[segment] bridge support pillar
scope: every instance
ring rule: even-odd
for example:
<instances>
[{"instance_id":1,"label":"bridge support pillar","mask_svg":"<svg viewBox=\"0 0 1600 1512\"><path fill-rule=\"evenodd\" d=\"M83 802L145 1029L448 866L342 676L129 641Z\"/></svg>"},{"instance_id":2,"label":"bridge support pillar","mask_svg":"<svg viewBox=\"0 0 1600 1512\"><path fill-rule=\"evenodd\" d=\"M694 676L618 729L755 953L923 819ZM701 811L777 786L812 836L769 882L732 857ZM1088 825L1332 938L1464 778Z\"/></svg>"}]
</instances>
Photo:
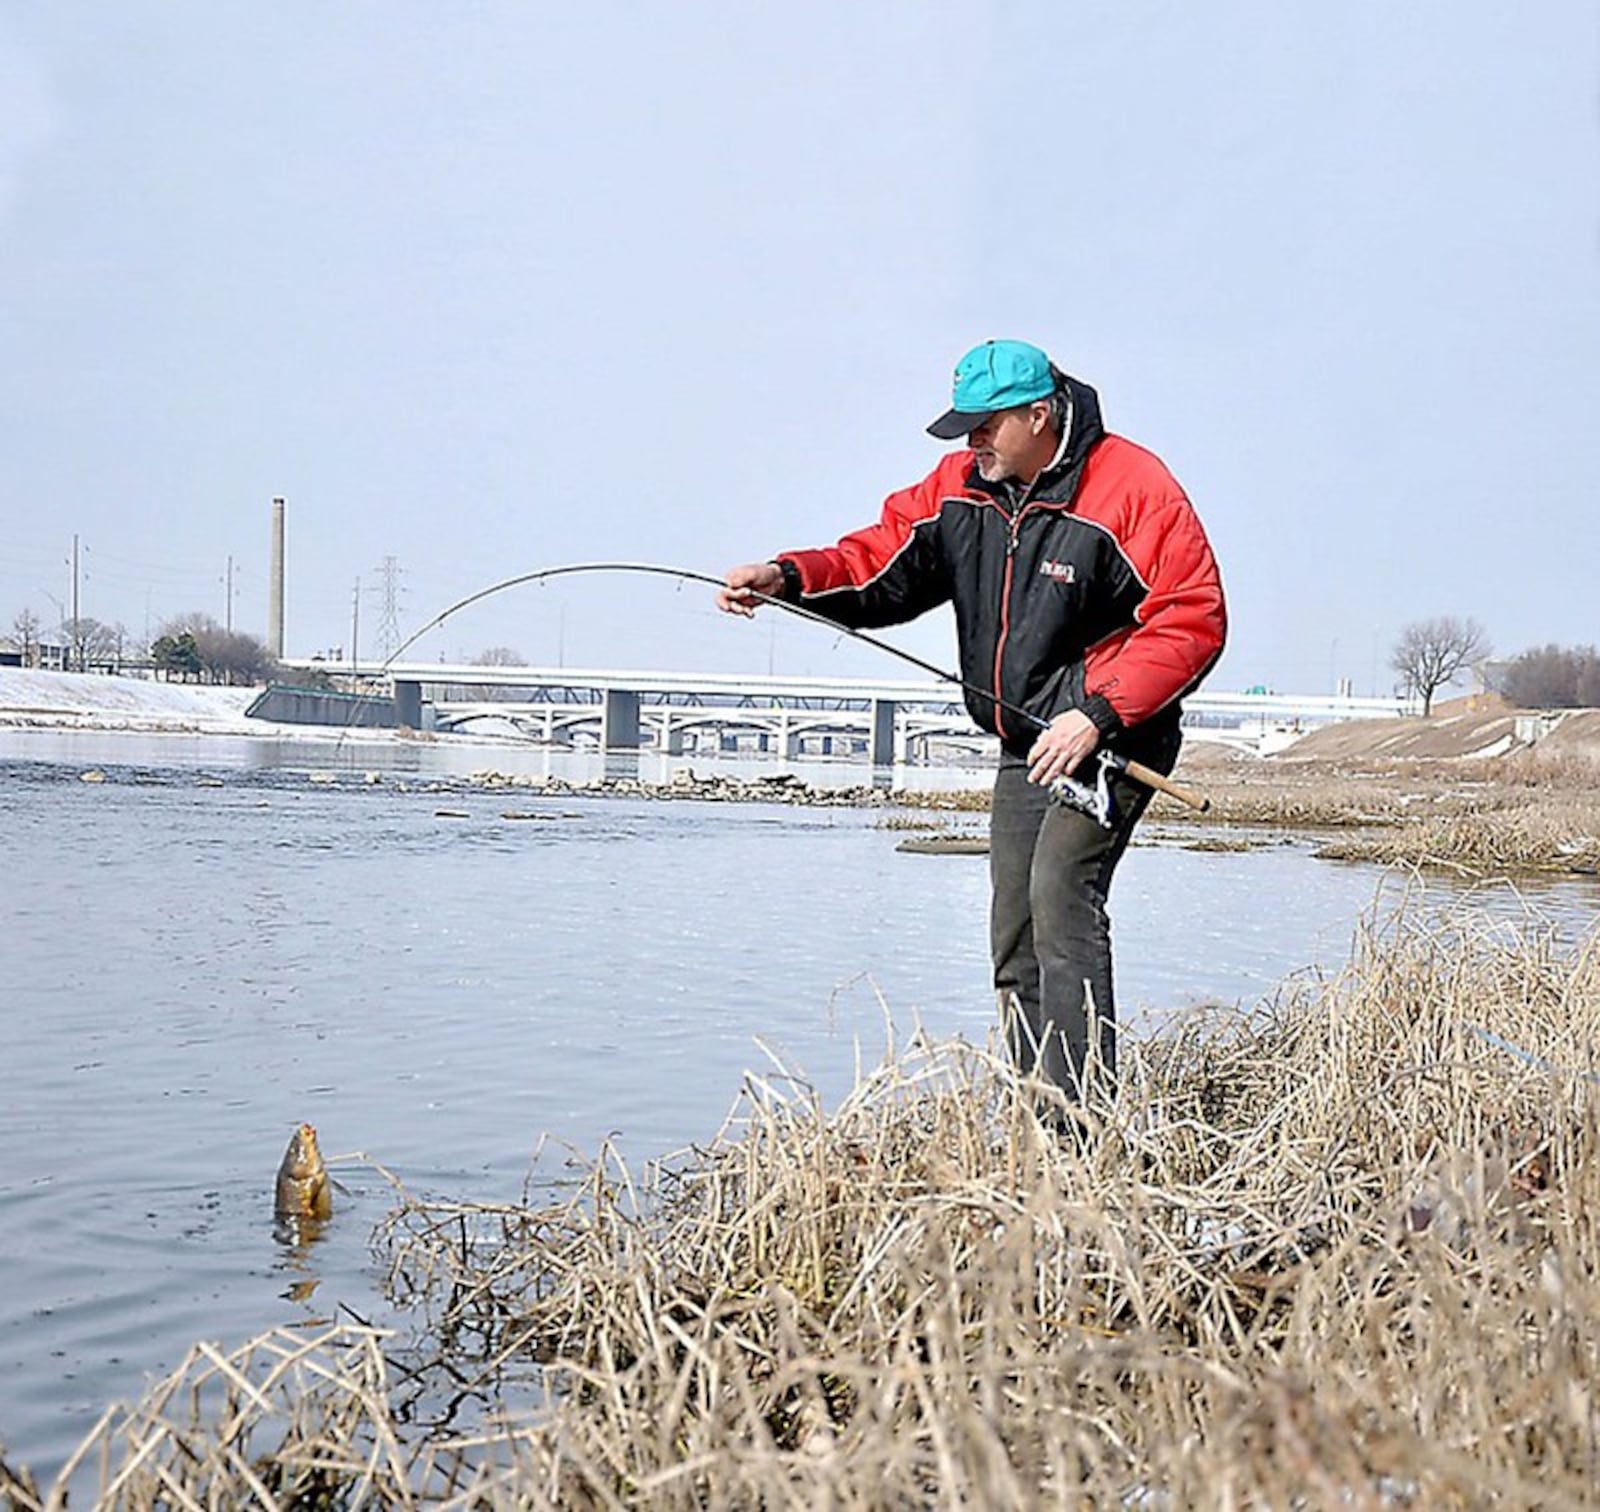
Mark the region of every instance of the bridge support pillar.
<instances>
[{"instance_id":1,"label":"bridge support pillar","mask_svg":"<svg viewBox=\"0 0 1600 1512\"><path fill-rule=\"evenodd\" d=\"M393 695L397 721L401 727L419 731L422 727L422 686L420 682L409 680L396 680L393 685Z\"/></svg>"},{"instance_id":2,"label":"bridge support pillar","mask_svg":"<svg viewBox=\"0 0 1600 1512\"><path fill-rule=\"evenodd\" d=\"M869 753L872 766L892 766L895 759L896 702L886 699L873 699L871 705L871 730Z\"/></svg>"},{"instance_id":3,"label":"bridge support pillar","mask_svg":"<svg viewBox=\"0 0 1600 1512\"><path fill-rule=\"evenodd\" d=\"M641 742L640 695L635 691L619 689L607 689L604 695L601 745L606 750L638 749Z\"/></svg>"}]
</instances>

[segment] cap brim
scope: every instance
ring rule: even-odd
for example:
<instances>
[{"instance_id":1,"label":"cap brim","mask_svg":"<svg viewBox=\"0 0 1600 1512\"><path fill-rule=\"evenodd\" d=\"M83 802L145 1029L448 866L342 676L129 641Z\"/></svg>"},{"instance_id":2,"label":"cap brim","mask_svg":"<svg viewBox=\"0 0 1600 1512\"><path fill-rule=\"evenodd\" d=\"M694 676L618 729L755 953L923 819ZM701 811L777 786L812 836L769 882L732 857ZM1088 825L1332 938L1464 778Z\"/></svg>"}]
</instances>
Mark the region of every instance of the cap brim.
<instances>
[{"instance_id":1,"label":"cap brim","mask_svg":"<svg viewBox=\"0 0 1600 1512\"><path fill-rule=\"evenodd\" d=\"M927 427L927 434L942 440L954 440L964 437L987 418L991 412L967 412L951 409Z\"/></svg>"}]
</instances>

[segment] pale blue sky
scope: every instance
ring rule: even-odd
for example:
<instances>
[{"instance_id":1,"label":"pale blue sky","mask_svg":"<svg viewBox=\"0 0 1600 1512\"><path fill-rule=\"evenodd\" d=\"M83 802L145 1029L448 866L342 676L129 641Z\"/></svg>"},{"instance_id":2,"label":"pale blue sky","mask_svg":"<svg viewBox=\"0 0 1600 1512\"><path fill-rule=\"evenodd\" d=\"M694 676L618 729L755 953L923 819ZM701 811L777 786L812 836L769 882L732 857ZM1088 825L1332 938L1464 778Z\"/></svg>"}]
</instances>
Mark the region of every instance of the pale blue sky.
<instances>
[{"instance_id":1,"label":"pale blue sky","mask_svg":"<svg viewBox=\"0 0 1600 1512\"><path fill-rule=\"evenodd\" d=\"M1589 2L1281 5L1233 0L839 5L239 4L200 0L0 3L0 634L24 605L53 621L74 530L86 546L83 612L133 631L196 608L223 618L226 558L237 560L236 626L265 631L270 497L289 498L288 649L345 645L359 576L364 652L377 652L376 568L389 555L403 568L402 631L502 575L614 556L709 570L836 537L938 458L921 427L945 405L954 358L990 335L1030 338L1100 391L1109 425L1162 453L1198 505L1224 566L1234 633L1211 687L1388 688L1387 648L1408 618L1475 614L1501 650L1596 639L1600 424L1600 20ZM499 643L568 664L898 676L898 665L795 620L751 625L714 614L707 592L652 580L582 579L505 594L448 622L416 654L459 656ZM895 634L915 652L949 663L952 630L944 615Z\"/></svg>"}]
</instances>

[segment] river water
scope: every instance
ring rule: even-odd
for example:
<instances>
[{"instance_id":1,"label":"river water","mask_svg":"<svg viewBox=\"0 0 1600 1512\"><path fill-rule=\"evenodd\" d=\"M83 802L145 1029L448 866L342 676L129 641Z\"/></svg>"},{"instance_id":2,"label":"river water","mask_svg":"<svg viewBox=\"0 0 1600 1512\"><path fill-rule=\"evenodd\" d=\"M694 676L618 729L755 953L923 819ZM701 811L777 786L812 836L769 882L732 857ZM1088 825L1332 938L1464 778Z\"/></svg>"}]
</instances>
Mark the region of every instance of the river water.
<instances>
[{"instance_id":1,"label":"river water","mask_svg":"<svg viewBox=\"0 0 1600 1512\"><path fill-rule=\"evenodd\" d=\"M467 1199L514 1200L543 1135L590 1152L611 1136L634 1164L711 1135L750 1072L771 1072L770 1048L834 1101L883 1050L885 1021L983 1040L994 1018L986 971L986 861L900 853L880 811L490 792L461 780L473 769L583 771L584 757L395 742L333 743L32 733L0 735L0 822L6 906L0 925L0 1052L7 1070L0 1122L0 1442L44 1474L57 1467L110 1400L135 1396L200 1337L231 1347L274 1324L383 1309L367 1238L388 1207L388 1188L367 1166L348 1169L334 1219L312 1249L289 1245L271 1222L272 1175L295 1123L313 1121L329 1154L363 1150L420 1193ZM1375 870L1318 863L1294 844L1239 854L1188 851L1151 833L1124 861L1113 900L1123 1015L1144 1030L1195 1000L1255 1001L1291 972L1339 964L1381 881ZM1574 885L1545 905L1587 911L1594 891ZM860 767L802 774L859 783Z\"/></svg>"}]
</instances>

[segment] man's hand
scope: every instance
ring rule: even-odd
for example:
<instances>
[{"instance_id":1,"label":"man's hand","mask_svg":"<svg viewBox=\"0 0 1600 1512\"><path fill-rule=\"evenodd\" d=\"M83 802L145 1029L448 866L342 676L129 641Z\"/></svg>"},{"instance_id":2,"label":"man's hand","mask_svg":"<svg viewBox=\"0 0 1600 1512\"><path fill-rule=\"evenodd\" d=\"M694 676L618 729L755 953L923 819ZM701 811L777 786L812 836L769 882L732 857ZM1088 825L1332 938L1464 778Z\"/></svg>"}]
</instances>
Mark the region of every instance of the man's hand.
<instances>
[{"instance_id":1,"label":"man's hand","mask_svg":"<svg viewBox=\"0 0 1600 1512\"><path fill-rule=\"evenodd\" d=\"M723 611L752 617L762 600L752 597L752 592L774 597L781 596L783 588L783 572L777 564L769 561L736 567L726 574L725 586L718 591L717 604Z\"/></svg>"},{"instance_id":2,"label":"man's hand","mask_svg":"<svg viewBox=\"0 0 1600 1512\"><path fill-rule=\"evenodd\" d=\"M1069 710L1057 716L1039 736L1028 754L1029 781L1036 784L1048 784L1062 776L1070 775L1098 746L1100 738L1099 731L1086 714L1079 710Z\"/></svg>"}]
</instances>

